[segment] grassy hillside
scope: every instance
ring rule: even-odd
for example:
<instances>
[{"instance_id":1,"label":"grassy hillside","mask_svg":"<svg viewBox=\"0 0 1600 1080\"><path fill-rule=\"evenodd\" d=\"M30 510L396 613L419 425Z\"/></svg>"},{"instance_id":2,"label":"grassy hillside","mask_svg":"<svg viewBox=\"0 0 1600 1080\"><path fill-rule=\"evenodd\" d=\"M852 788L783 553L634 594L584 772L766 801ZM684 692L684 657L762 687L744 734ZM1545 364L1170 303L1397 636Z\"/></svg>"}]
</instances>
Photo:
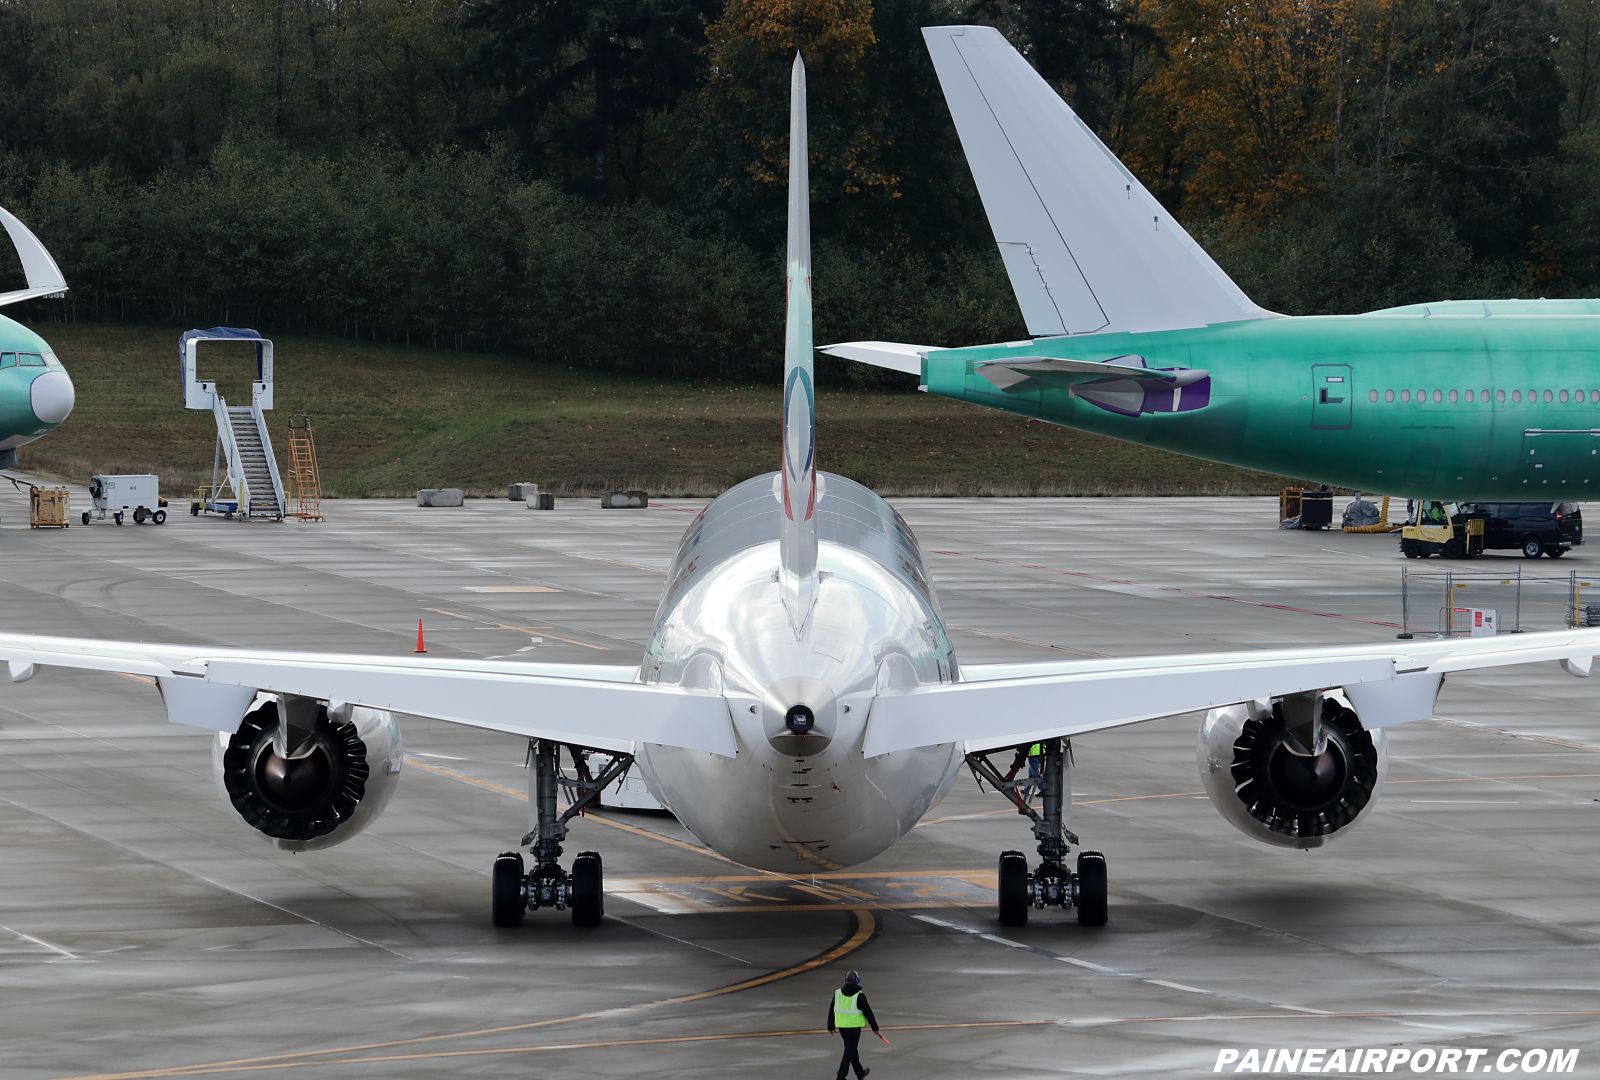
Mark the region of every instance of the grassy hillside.
<instances>
[{"instance_id":1,"label":"grassy hillside","mask_svg":"<svg viewBox=\"0 0 1600 1080\"><path fill-rule=\"evenodd\" d=\"M327 494L348 497L411 495L418 487L461 487L471 494L504 495L506 483L527 480L568 496L632 486L662 495L711 495L744 478L777 467L780 405L778 386L711 384L592 374L523 359L317 339L276 338L276 410L269 414L281 468L290 414L311 415ZM1277 491L1281 478L1200 462L917 393L826 392L819 402L819 459L823 469L852 477L887 495L1251 494ZM47 323L34 326L60 354L77 386L77 407L63 428L20 451L22 469L81 483L94 473L156 472L168 494L179 495L210 479L216 432L211 413L181 408L176 329ZM229 401L246 402L254 365L248 346L201 346L201 375L216 378Z\"/></svg>"}]
</instances>

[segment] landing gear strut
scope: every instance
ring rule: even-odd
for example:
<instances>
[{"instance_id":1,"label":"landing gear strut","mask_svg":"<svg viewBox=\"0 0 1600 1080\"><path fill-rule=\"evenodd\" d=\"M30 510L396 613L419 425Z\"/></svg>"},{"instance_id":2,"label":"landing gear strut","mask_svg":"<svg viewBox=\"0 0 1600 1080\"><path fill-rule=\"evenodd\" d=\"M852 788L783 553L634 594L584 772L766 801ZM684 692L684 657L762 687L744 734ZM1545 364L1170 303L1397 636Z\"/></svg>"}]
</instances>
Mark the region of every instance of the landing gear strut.
<instances>
[{"instance_id":1,"label":"landing gear strut","mask_svg":"<svg viewBox=\"0 0 1600 1080\"><path fill-rule=\"evenodd\" d=\"M1040 776L1016 778L1028 760L1028 746L1017 747L1009 770L1002 774L985 753L967 754L967 763L981 786L984 781L1013 800L1020 814L1030 818L1041 862L1030 875L1024 853L1013 850L1002 852L999 862L999 919L1003 926L1025 925L1030 907L1042 910L1046 905L1077 910L1081 925L1102 926L1107 920L1107 872L1105 856L1100 851L1079 851L1076 873L1067 870L1066 861L1072 844L1078 844L1080 839L1065 826L1070 807L1069 767L1070 741L1060 739L1041 740L1042 766ZM1030 799L1037 793L1040 805L1035 808Z\"/></svg>"},{"instance_id":2,"label":"landing gear strut","mask_svg":"<svg viewBox=\"0 0 1600 1080\"><path fill-rule=\"evenodd\" d=\"M634 764L632 755L614 755L598 775L592 773L582 748L568 745L577 780L562 775L558 759L563 744L548 740L530 740L530 831L520 842L528 845L534 868L525 874L521 852L504 852L495 861L492 879L492 913L495 926L508 927L520 924L526 911L546 907L571 910L574 924L581 927L598 926L604 914L602 861L598 852L579 852L569 873L558 864L569 820L598 801L600 794ZM562 786L568 788L570 804L564 812L557 811L557 792Z\"/></svg>"}]
</instances>

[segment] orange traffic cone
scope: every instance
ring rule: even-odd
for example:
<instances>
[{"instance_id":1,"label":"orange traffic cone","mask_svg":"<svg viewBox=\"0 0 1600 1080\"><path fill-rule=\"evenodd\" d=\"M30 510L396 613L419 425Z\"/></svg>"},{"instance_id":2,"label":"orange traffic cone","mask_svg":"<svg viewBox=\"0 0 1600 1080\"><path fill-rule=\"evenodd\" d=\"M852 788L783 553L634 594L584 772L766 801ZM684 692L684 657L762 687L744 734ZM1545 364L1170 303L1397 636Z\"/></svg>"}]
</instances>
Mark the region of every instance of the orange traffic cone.
<instances>
[{"instance_id":1,"label":"orange traffic cone","mask_svg":"<svg viewBox=\"0 0 1600 1080\"><path fill-rule=\"evenodd\" d=\"M426 651L424 640L422 620L419 618L417 636L417 641L415 651L417 653L425 653Z\"/></svg>"}]
</instances>

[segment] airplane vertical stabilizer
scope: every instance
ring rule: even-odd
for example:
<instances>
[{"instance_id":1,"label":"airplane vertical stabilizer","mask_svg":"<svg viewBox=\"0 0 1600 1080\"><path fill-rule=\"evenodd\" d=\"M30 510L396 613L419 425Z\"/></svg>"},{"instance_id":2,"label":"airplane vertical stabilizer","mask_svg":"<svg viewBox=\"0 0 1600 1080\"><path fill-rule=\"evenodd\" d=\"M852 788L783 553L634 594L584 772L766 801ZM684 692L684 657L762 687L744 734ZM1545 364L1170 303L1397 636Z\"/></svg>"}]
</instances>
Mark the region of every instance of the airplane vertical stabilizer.
<instances>
[{"instance_id":1,"label":"airplane vertical stabilizer","mask_svg":"<svg viewBox=\"0 0 1600 1080\"><path fill-rule=\"evenodd\" d=\"M1174 329L1271 316L1253 303L994 28L982 26L925 27L925 39L1030 334L1035 336Z\"/></svg>"},{"instance_id":2,"label":"airplane vertical stabilizer","mask_svg":"<svg viewBox=\"0 0 1600 1080\"><path fill-rule=\"evenodd\" d=\"M12 241L23 268L28 288L0 294L0 306L38 297L57 295L67 290L64 276L44 245L30 230L4 208L0 208L0 223Z\"/></svg>"},{"instance_id":3,"label":"airplane vertical stabilizer","mask_svg":"<svg viewBox=\"0 0 1600 1080\"><path fill-rule=\"evenodd\" d=\"M815 435L808 162L804 65L797 52L792 71L785 344L783 459L779 493L783 508L780 536L782 596L797 638L802 634L816 596L818 539L815 512L818 491L815 452Z\"/></svg>"}]
</instances>

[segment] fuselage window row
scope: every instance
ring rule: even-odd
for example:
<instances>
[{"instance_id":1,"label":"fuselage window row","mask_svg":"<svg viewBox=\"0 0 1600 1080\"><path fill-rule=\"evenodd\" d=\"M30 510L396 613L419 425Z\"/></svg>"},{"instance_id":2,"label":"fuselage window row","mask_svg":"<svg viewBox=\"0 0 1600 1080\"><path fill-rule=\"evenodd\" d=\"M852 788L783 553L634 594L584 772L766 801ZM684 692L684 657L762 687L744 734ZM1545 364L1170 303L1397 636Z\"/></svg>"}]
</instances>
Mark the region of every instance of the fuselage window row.
<instances>
[{"instance_id":1,"label":"fuselage window row","mask_svg":"<svg viewBox=\"0 0 1600 1080\"><path fill-rule=\"evenodd\" d=\"M1554 391L1547 389L1542 392L1542 401L1546 403L1567 402L1583 403L1587 397L1588 402L1600 403L1600 389L1586 391L1582 389ZM1433 403L1443 403L1447 392L1449 403L1457 403L1461 398L1461 393L1456 390L1433 390L1430 395ZM1481 391L1465 390L1464 395L1465 402L1472 403L1478 401L1489 403L1491 392L1486 389ZM1430 393L1427 389L1415 390L1415 401L1420 404L1428 402ZM1413 399L1411 389L1399 390L1399 402L1410 403ZM1540 391L1531 389L1526 392L1529 404L1540 401ZM1511 390L1510 398L1511 403L1521 403L1523 399L1523 390ZM1495 403L1506 403L1507 391L1500 390L1493 393ZM1391 403L1396 400L1396 390L1383 391L1383 401ZM1369 390L1368 402L1379 402L1379 390Z\"/></svg>"}]
</instances>

